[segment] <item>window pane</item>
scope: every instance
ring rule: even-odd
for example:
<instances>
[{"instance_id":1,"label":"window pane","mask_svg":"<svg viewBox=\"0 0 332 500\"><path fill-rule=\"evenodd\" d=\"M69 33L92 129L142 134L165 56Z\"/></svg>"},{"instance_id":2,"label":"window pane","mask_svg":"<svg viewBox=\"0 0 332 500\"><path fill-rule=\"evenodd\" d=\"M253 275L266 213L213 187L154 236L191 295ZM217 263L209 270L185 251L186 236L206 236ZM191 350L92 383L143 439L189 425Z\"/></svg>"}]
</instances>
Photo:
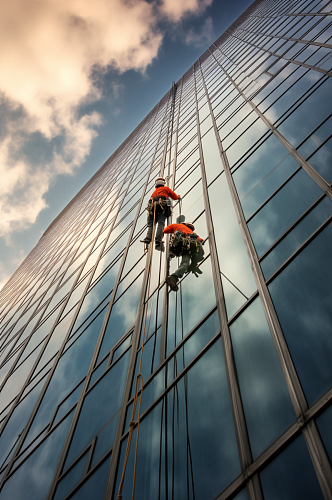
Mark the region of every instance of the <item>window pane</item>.
<instances>
[{"instance_id":1,"label":"window pane","mask_svg":"<svg viewBox=\"0 0 332 500\"><path fill-rule=\"evenodd\" d=\"M224 170L220 155L215 133L213 128L202 138L202 146L206 176L207 180L207 184L210 184L213 179L220 173Z\"/></svg>"},{"instance_id":2,"label":"window pane","mask_svg":"<svg viewBox=\"0 0 332 500\"><path fill-rule=\"evenodd\" d=\"M166 464L168 485L174 495L174 500L189 498L212 500L240 473L240 468L223 355L221 339L219 339L197 362L167 395L167 413L164 399L141 421L138 448L136 483L136 492L146 500L154 500L158 498L165 498ZM124 486L123 499L131 496L133 470L134 446L131 447ZM116 491L117 495L126 445L126 440L122 445ZM136 442L136 431L135 429L132 443ZM165 442L167 435L167 447Z\"/></svg>"},{"instance_id":3,"label":"window pane","mask_svg":"<svg viewBox=\"0 0 332 500\"><path fill-rule=\"evenodd\" d=\"M254 460L283 433L295 420L295 415L287 389L278 358L263 310L260 300L258 297L230 327L237 372L250 440Z\"/></svg>"},{"instance_id":4,"label":"window pane","mask_svg":"<svg viewBox=\"0 0 332 500\"><path fill-rule=\"evenodd\" d=\"M70 414L42 443L28 458L6 482L0 494L4 500L16 500L25 499L28 491L29 498L36 500L45 500L49 488L58 462L73 414Z\"/></svg>"},{"instance_id":5,"label":"window pane","mask_svg":"<svg viewBox=\"0 0 332 500\"><path fill-rule=\"evenodd\" d=\"M309 159L309 163L326 179L328 183L332 183L332 137Z\"/></svg>"},{"instance_id":6,"label":"window pane","mask_svg":"<svg viewBox=\"0 0 332 500\"><path fill-rule=\"evenodd\" d=\"M103 427L115 414L119 409L121 404L125 381L126 380L130 351L129 351L114 365L88 394L85 398L66 461L66 467L70 465L73 461L86 447ZM108 443L109 448L114 444L111 440Z\"/></svg>"},{"instance_id":7,"label":"window pane","mask_svg":"<svg viewBox=\"0 0 332 500\"><path fill-rule=\"evenodd\" d=\"M113 306L106 330L105 334L98 358L98 362L106 355L116 342L118 342L135 321L141 289L143 273L127 290Z\"/></svg>"},{"instance_id":8,"label":"window pane","mask_svg":"<svg viewBox=\"0 0 332 500\"><path fill-rule=\"evenodd\" d=\"M331 78L327 78L327 80L312 93L287 119L278 127L280 131L292 145L296 147L300 143L309 135L311 131L319 125L332 111L332 102L331 98L332 92L332 83ZM310 74L316 72L312 71ZM312 79L310 83L312 84Z\"/></svg>"},{"instance_id":9,"label":"window pane","mask_svg":"<svg viewBox=\"0 0 332 500\"><path fill-rule=\"evenodd\" d=\"M101 325L105 314L100 314L95 321L91 323L87 329L82 335L63 355L60 359L37 413L26 439L26 443L30 442L45 426L51 419L55 411L57 406L70 392L85 375L88 369L100 331Z\"/></svg>"},{"instance_id":10,"label":"window pane","mask_svg":"<svg viewBox=\"0 0 332 500\"><path fill-rule=\"evenodd\" d=\"M322 193L321 189L317 185L308 175L305 171L301 169L264 207L260 210L248 224L258 255L262 255L275 241L279 237L283 234Z\"/></svg>"},{"instance_id":11,"label":"window pane","mask_svg":"<svg viewBox=\"0 0 332 500\"><path fill-rule=\"evenodd\" d=\"M281 241L261 262L261 266L265 277L267 279L297 250L311 235L332 213L332 202L326 197L283 239Z\"/></svg>"},{"instance_id":12,"label":"window pane","mask_svg":"<svg viewBox=\"0 0 332 500\"><path fill-rule=\"evenodd\" d=\"M200 267L203 273L198 279L191 273L180 282L178 292L169 292L169 299L168 330L167 335L167 355L171 352L181 339L185 337L194 326L212 309L216 302L212 274L210 259L207 259Z\"/></svg>"},{"instance_id":13,"label":"window pane","mask_svg":"<svg viewBox=\"0 0 332 500\"><path fill-rule=\"evenodd\" d=\"M308 499L323 500L323 496L303 437L301 435L284 451L260 474L265 500L299 500Z\"/></svg>"},{"instance_id":14,"label":"window pane","mask_svg":"<svg viewBox=\"0 0 332 500\"><path fill-rule=\"evenodd\" d=\"M256 285L252 273L249 261L236 215L226 179L224 173L208 188L209 196L219 261L220 270L227 278L222 277L222 280L226 303L228 317L231 317L242 305L247 300L235 287L239 288L248 298L256 291ZM235 286L231 285L228 280L230 280Z\"/></svg>"},{"instance_id":15,"label":"window pane","mask_svg":"<svg viewBox=\"0 0 332 500\"><path fill-rule=\"evenodd\" d=\"M282 272L269 286L270 292L291 354L303 388L310 405L331 386L332 382L332 314L331 310L332 294L330 285L332 277L331 264L332 224L328 225Z\"/></svg>"},{"instance_id":16,"label":"window pane","mask_svg":"<svg viewBox=\"0 0 332 500\"><path fill-rule=\"evenodd\" d=\"M70 471L58 484L54 498L54 500L61 500L65 498L76 485L83 477L89 452L88 450L80 459Z\"/></svg>"},{"instance_id":17,"label":"window pane","mask_svg":"<svg viewBox=\"0 0 332 500\"><path fill-rule=\"evenodd\" d=\"M324 443L326 449L330 459L332 462L332 407L329 407L323 414L316 419L316 422Z\"/></svg>"},{"instance_id":18,"label":"window pane","mask_svg":"<svg viewBox=\"0 0 332 500\"><path fill-rule=\"evenodd\" d=\"M107 459L82 486L78 490L71 498L71 500L103 500L106 486L106 483L109 466L109 459Z\"/></svg>"}]
</instances>

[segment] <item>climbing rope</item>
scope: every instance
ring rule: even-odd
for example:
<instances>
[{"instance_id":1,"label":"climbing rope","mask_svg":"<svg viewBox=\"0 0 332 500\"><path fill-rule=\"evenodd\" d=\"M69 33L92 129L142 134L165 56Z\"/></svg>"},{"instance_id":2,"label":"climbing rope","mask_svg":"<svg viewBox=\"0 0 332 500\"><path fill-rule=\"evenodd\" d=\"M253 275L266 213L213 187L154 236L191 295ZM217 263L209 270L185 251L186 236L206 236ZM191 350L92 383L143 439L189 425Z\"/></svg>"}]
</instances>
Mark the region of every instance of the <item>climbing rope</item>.
<instances>
[{"instance_id":1,"label":"climbing rope","mask_svg":"<svg viewBox=\"0 0 332 500\"><path fill-rule=\"evenodd\" d=\"M137 424L137 431L135 451L134 470L133 479L132 500L134 500L135 492L138 445L140 418L140 411L142 399L144 381L141 372L144 344L147 319L147 311L150 287L151 279L153 248L152 248L150 256L148 282L146 300L144 314L145 317L144 322L144 327L142 339L139 369L136 379L135 393L134 397L131 420L129 424L129 431L127 444L123 468L118 494L117 500L122 500L122 495L127 464L131 445L132 437L135 426L135 414L137 405L140 379L141 381L141 391L138 409ZM156 202L154 202L153 228L152 231L152 242L154 238L155 226Z\"/></svg>"}]
</instances>

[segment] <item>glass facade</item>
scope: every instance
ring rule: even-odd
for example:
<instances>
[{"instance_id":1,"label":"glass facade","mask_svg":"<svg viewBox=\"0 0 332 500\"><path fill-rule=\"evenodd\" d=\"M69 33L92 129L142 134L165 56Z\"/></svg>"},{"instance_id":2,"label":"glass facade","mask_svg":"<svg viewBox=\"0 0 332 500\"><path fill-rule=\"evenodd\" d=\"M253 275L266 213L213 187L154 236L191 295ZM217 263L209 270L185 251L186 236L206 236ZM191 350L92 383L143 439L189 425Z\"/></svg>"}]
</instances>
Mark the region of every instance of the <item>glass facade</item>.
<instances>
[{"instance_id":1,"label":"glass facade","mask_svg":"<svg viewBox=\"0 0 332 500\"><path fill-rule=\"evenodd\" d=\"M55 220L0 293L0 499L62 500L67 499L116 500L123 468L141 354L143 384L140 411L136 408L134 431L124 480L123 499L131 498L134 483L136 500L239 500L332 499L332 273L331 269L332 225L332 3L327 0L256 0L179 80ZM182 211L206 243L199 280L191 273L181 279L177 293L169 289L164 279L177 268L177 259L170 260L167 245L165 252L145 251L141 242L146 230L146 207L159 175L182 197ZM174 222L181 209L176 201L168 223Z\"/></svg>"}]
</instances>

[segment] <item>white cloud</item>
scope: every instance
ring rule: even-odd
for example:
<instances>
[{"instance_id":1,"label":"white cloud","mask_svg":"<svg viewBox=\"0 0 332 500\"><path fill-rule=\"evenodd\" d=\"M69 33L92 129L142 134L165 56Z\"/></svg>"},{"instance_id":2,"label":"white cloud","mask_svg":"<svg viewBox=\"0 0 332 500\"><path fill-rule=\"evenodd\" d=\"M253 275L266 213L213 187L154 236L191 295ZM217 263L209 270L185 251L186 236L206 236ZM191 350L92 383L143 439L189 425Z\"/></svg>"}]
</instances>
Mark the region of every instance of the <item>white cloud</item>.
<instances>
[{"instance_id":1,"label":"white cloud","mask_svg":"<svg viewBox=\"0 0 332 500\"><path fill-rule=\"evenodd\" d=\"M164 36L158 28L158 22L163 18L175 23L188 14L200 14L213 0L163 0L159 3L140 0L95 0L91 3L84 0L12 0L2 4L0 23L0 110L5 109L6 115L0 141L0 172L1 176L0 197L0 236L8 237L12 231L34 223L38 215L46 206L44 196L55 177L60 174L72 174L82 163L90 151L93 139L97 134L96 129L103 119L96 111L80 117L79 110L81 105L101 99L101 91L91 77L92 72L105 72L111 66L121 73L131 69L143 72L157 55ZM22 151L32 134L41 134L49 148L53 148L54 139L61 138L61 145L51 151L52 158L45 163L32 164ZM114 86L115 99L122 88Z\"/></svg>"},{"instance_id":2,"label":"white cloud","mask_svg":"<svg viewBox=\"0 0 332 500\"><path fill-rule=\"evenodd\" d=\"M208 17L199 32L195 32L192 28L188 31L185 37L185 41L187 45L191 45L195 47L203 47L211 43L215 38L213 30L213 22L211 17Z\"/></svg>"}]
</instances>

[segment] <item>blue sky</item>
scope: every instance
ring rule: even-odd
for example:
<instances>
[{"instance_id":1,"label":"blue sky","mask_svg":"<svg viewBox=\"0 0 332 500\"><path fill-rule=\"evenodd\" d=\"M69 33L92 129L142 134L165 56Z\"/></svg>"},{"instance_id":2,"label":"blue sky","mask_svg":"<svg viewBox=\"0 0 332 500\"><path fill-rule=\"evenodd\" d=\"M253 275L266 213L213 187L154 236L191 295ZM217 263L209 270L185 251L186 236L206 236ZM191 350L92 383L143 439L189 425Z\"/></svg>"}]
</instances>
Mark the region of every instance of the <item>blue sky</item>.
<instances>
[{"instance_id":1,"label":"blue sky","mask_svg":"<svg viewBox=\"0 0 332 500\"><path fill-rule=\"evenodd\" d=\"M2 69L0 76L0 190L0 288L4 284L37 242L50 223L171 87L219 35L251 4L251 0L239 0L232 2L225 0L94 0L12 0L3 7L0 22L0 57Z\"/></svg>"}]
</instances>

